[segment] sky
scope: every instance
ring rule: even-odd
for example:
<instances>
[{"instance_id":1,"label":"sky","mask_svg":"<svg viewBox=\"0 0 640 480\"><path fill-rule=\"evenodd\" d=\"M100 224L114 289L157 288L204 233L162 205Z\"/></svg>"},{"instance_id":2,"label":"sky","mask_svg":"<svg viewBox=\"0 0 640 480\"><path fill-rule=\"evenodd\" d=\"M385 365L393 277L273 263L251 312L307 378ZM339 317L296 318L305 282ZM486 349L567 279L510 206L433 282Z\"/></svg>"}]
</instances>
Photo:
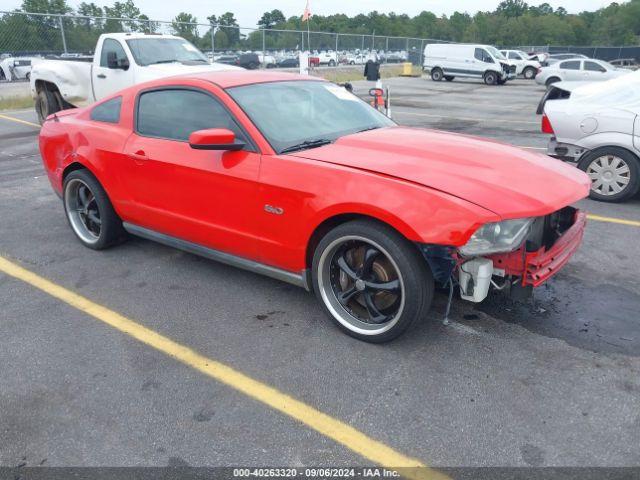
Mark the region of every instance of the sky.
<instances>
[{"instance_id":1,"label":"sky","mask_svg":"<svg viewBox=\"0 0 640 480\"><path fill-rule=\"evenodd\" d=\"M171 2L164 0L134 0L139 9L152 19L163 20L170 20L182 11L195 15L200 22L207 23L206 17L212 14L219 15L227 11L232 11L241 27L254 27L264 12L276 8L281 10L288 17L302 14L307 0L240 0L233 2L218 0L182 0L178 2ZM423 10L431 11L437 15L449 15L455 11L466 12L473 14L479 10L488 11L494 10L500 0L453 0L309 0L311 13L325 15L343 13L351 16L376 10L381 13L388 13L392 11L398 14L405 13L413 17ZM612 0L577 0L551 1L546 1L555 8L562 6L570 13L576 13L583 10L595 10L609 4ZM19 8L22 0L0 0L0 10ZM113 0L85 0L88 2L92 1L100 6L113 4ZM75 8L83 0L67 0L68 4ZM546 0L529 0L528 3L538 5ZM311 25L313 29L313 19Z\"/></svg>"}]
</instances>

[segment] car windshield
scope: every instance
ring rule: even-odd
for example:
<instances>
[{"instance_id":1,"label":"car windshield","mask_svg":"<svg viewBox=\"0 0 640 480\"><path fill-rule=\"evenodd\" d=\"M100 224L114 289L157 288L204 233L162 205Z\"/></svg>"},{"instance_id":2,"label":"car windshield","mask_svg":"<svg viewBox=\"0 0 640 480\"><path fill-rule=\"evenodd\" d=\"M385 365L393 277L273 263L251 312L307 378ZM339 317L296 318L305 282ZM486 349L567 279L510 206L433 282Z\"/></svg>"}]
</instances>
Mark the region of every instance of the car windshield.
<instances>
[{"instance_id":1,"label":"car windshield","mask_svg":"<svg viewBox=\"0 0 640 480\"><path fill-rule=\"evenodd\" d=\"M230 95L248 115L274 149L279 153L310 148L331 142L345 135L367 130L396 125L391 120L349 92L344 88L332 83L320 81L285 81L241 86L228 89Z\"/></svg>"},{"instance_id":2,"label":"car windshield","mask_svg":"<svg viewBox=\"0 0 640 480\"><path fill-rule=\"evenodd\" d=\"M141 66L145 66L153 64L178 62L183 63L209 63L206 57L194 46L186 40L178 38L141 38L126 40L126 41L137 64Z\"/></svg>"},{"instance_id":3,"label":"car windshield","mask_svg":"<svg viewBox=\"0 0 640 480\"><path fill-rule=\"evenodd\" d=\"M486 49L491 53L494 58L501 59L506 59L504 55L494 47L490 46L486 47Z\"/></svg>"}]
</instances>

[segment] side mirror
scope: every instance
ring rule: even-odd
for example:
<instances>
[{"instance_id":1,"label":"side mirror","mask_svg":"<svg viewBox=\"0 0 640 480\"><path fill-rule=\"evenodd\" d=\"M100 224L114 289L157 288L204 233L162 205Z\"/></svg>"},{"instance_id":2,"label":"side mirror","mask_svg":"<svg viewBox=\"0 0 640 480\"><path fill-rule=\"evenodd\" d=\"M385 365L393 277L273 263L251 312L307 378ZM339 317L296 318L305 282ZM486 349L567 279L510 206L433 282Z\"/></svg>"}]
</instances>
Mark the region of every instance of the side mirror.
<instances>
[{"instance_id":1,"label":"side mirror","mask_svg":"<svg viewBox=\"0 0 640 480\"><path fill-rule=\"evenodd\" d=\"M242 150L245 146L244 142L236 141L235 135L231 130L225 129L217 129L209 129L199 130L191 133L189 137L189 143L192 148L198 150L211 150L234 151Z\"/></svg>"},{"instance_id":2,"label":"side mirror","mask_svg":"<svg viewBox=\"0 0 640 480\"><path fill-rule=\"evenodd\" d=\"M124 59L118 60L116 53L112 51L107 53L107 67L110 69L119 69L126 70L130 67L128 59Z\"/></svg>"}]
</instances>

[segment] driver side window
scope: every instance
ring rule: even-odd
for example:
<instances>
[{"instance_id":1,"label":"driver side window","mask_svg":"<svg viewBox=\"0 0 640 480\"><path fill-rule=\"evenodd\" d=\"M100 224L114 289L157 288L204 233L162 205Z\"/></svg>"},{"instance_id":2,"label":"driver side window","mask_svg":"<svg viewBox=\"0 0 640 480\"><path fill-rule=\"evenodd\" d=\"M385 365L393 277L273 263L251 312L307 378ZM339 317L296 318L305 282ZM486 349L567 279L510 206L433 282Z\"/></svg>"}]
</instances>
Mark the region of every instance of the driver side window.
<instances>
[{"instance_id":1,"label":"driver side window","mask_svg":"<svg viewBox=\"0 0 640 480\"><path fill-rule=\"evenodd\" d=\"M119 65L124 61L128 60L125 52L121 44L117 40L111 39L107 39L103 42L101 55L100 60L100 67L108 68L108 54L113 51L116 55L116 59Z\"/></svg>"},{"instance_id":2,"label":"driver side window","mask_svg":"<svg viewBox=\"0 0 640 480\"><path fill-rule=\"evenodd\" d=\"M494 61L487 51L481 48L476 48L474 53L474 57L478 60L482 61L486 63L494 63Z\"/></svg>"},{"instance_id":3,"label":"driver side window","mask_svg":"<svg viewBox=\"0 0 640 480\"><path fill-rule=\"evenodd\" d=\"M208 94L200 91L181 89L166 89L154 91L143 92L138 99L136 126L139 135L172 140L187 141L191 133L198 130L214 128L221 128L233 131L237 139L247 143L247 139L243 132L229 112L223 107L221 103ZM252 149L248 143L246 149Z\"/></svg>"}]
</instances>

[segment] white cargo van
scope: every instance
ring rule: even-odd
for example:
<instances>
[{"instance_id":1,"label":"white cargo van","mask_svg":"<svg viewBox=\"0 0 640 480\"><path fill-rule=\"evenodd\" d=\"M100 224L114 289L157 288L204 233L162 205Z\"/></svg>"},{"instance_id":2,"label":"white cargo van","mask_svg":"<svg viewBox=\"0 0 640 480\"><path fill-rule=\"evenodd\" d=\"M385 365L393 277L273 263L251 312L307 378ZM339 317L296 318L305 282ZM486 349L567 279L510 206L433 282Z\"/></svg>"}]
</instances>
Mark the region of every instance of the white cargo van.
<instances>
[{"instance_id":1,"label":"white cargo van","mask_svg":"<svg viewBox=\"0 0 640 480\"><path fill-rule=\"evenodd\" d=\"M508 79L516 78L516 65L507 59L494 47L489 45L467 44L427 44L424 51L424 70L430 73L433 81L441 81L444 77L445 81L451 81L456 77L475 78L482 79L487 85L504 84Z\"/></svg>"}]
</instances>

